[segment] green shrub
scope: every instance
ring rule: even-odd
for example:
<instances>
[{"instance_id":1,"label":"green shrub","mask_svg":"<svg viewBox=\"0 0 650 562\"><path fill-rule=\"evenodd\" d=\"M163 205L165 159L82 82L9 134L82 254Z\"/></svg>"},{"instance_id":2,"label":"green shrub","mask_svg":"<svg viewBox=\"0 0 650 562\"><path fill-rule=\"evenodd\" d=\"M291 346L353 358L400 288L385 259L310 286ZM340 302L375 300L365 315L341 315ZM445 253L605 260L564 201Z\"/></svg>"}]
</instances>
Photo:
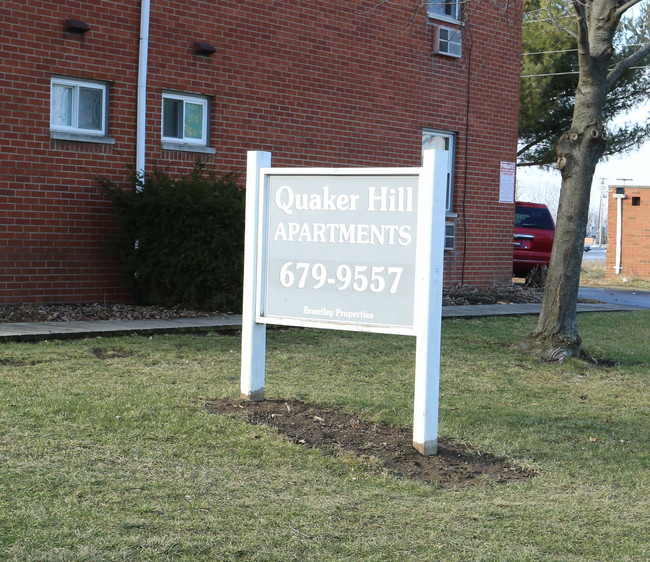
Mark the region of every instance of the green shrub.
<instances>
[{"instance_id":1,"label":"green shrub","mask_svg":"<svg viewBox=\"0 0 650 562\"><path fill-rule=\"evenodd\" d=\"M123 189L108 179L97 178L98 183L111 199L121 228L116 240L116 247L132 284L136 300L148 304L181 305L226 311L240 310L242 296L245 194L239 187L236 174L217 175L205 169L205 164L197 160L191 173L176 180L157 170L143 176L132 173L130 179L131 189Z\"/></svg>"}]
</instances>

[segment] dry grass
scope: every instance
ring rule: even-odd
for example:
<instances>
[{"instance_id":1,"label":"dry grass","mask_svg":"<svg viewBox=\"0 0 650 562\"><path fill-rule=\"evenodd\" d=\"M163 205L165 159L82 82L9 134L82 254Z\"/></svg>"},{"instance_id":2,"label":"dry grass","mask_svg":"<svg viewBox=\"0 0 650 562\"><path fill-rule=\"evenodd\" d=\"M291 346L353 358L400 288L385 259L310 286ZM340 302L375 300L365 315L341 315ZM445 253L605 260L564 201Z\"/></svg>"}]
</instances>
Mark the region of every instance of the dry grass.
<instances>
[{"instance_id":1,"label":"dry grass","mask_svg":"<svg viewBox=\"0 0 650 562\"><path fill-rule=\"evenodd\" d=\"M647 560L650 547L647 491L650 487L650 431L647 405L650 400L650 312L580 315L580 332L599 365L571 360L562 365L542 364L512 346L534 327L534 317L456 319L443 321L440 435L538 473L529 483L498 485L486 477L480 485L450 490L393 475L371 457L304 448L269 426L250 425L245 416L213 414L203 406L211 400L239 395L240 340L235 335L126 337L0 345L0 559L20 561L153 560L157 561L270 560L505 560ZM409 429L412 423L415 340L404 336L291 329L269 331L267 349L268 399L299 400L325 408L337 407L368 423Z\"/></svg>"},{"instance_id":2,"label":"dry grass","mask_svg":"<svg viewBox=\"0 0 650 562\"><path fill-rule=\"evenodd\" d=\"M604 262L583 262L581 269L580 285L587 287L595 287L602 288L606 287L625 288L643 290L650 290L650 281L639 278L622 275L611 277L606 279L606 267Z\"/></svg>"}]
</instances>

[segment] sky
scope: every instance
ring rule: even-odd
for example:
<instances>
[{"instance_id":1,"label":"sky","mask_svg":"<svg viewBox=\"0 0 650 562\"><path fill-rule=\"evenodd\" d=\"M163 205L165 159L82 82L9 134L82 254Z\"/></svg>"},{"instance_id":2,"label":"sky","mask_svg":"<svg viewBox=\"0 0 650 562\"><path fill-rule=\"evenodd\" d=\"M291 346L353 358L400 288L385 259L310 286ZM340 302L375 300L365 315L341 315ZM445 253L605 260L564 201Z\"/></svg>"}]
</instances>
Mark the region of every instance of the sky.
<instances>
[{"instance_id":1,"label":"sky","mask_svg":"<svg viewBox=\"0 0 650 562\"><path fill-rule=\"evenodd\" d=\"M599 203L599 195L605 192L610 185L650 185L650 141L642 145L638 149L619 155L611 157L605 161L601 161L597 166L592 185L590 210L597 212ZM561 176L558 170L543 171L537 168L518 168L517 173L517 199L548 204L552 211L556 211L561 183ZM620 119L621 123L632 121L642 121L647 120L650 114L650 101Z\"/></svg>"}]
</instances>

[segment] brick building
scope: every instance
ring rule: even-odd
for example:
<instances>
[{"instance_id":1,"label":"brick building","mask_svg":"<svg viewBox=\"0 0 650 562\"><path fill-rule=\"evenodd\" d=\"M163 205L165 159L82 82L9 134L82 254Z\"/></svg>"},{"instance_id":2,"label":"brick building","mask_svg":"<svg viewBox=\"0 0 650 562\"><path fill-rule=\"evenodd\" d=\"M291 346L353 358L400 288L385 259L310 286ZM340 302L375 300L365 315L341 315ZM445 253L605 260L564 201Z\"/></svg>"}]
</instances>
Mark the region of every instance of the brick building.
<instances>
[{"instance_id":1,"label":"brick building","mask_svg":"<svg viewBox=\"0 0 650 562\"><path fill-rule=\"evenodd\" d=\"M419 166L422 146L434 136L443 136L452 155L449 174L445 284L484 285L511 279L513 204L499 201L500 163L516 160L520 55L520 5L458 2L378 2L374 0L209 0L87 0L5 0L0 7L2 47L0 66L0 303L117 301L130 299L118 266L106 248L114 229L108 200L101 194L95 176L126 182L128 164L149 172L153 167L174 174L188 171L198 156L219 172L244 171L247 149L272 151L274 166Z\"/></svg>"},{"instance_id":2,"label":"brick building","mask_svg":"<svg viewBox=\"0 0 650 562\"><path fill-rule=\"evenodd\" d=\"M620 275L630 278L638 278L650 280L650 186L610 186L608 192L609 201L608 212L608 241L606 261L606 279L610 279Z\"/></svg>"}]
</instances>

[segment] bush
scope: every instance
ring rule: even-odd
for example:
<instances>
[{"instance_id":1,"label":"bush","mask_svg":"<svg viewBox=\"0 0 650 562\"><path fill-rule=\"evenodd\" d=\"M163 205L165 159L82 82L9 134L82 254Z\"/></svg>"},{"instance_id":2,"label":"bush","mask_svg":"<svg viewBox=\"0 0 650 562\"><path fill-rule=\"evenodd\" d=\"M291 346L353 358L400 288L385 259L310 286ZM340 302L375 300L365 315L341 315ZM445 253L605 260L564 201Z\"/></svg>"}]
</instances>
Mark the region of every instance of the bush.
<instances>
[{"instance_id":1,"label":"bush","mask_svg":"<svg viewBox=\"0 0 650 562\"><path fill-rule=\"evenodd\" d=\"M96 178L99 184L112 201L121 229L116 241L116 247L133 287L136 300L145 304L181 305L226 311L240 310L242 297L245 194L239 187L236 174L216 175L213 171L207 172L203 163L197 161L191 173L176 180L157 170L143 176L132 173L130 179L131 189L125 190L106 178Z\"/></svg>"},{"instance_id":2,"label":"bush","mask_svg":"<svg viewBox=\"0 0 650 562\"><path fill-rule=\"evenodd\" d=\"M545 285L548 272L548 266L535 266L526 276L526 286L533 288L543 288Z\"/></svg>"}]
</instances>

